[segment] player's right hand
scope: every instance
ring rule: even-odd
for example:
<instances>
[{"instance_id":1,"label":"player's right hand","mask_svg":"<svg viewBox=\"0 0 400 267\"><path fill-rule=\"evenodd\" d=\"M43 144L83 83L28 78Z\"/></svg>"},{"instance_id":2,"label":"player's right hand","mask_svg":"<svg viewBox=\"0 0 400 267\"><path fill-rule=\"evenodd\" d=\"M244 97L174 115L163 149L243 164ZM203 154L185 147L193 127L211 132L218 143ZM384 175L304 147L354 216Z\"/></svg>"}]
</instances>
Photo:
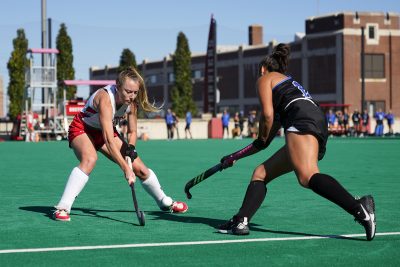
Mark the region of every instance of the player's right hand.
<instances>
[{"instance_id":1,"label":"player's right hand","mask_svg":"<svg viewBox=\"0 0 400 267\"><path fill-rule=\"evenodd\" d=\"M220 161L222 165L222 169L226 169L227 168L232 167L236 160L235 161L232 155L227 155L227 156L222 157Z\"/></svg>"}]
</instances>

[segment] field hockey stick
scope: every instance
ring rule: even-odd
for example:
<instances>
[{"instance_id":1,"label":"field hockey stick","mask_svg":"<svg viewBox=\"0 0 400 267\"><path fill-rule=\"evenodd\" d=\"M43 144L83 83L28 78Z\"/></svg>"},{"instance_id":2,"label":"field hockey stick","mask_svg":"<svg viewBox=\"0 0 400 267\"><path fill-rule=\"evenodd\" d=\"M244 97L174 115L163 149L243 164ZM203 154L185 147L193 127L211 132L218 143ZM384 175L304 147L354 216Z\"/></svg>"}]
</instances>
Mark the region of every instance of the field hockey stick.
<instances>
[{"instance_id":1,"label":"field hockey stick","mask_svg":"<svg viewBox=\"0 0 400 267\"><path fill-rule=\"evenodd\" d=\"M192 197L190 190L192 187L203 181L216 173L216 172L221 171L226 168L232 166L233 162L250 155L255 153L259 151L259 149L255 148L253 144L252 142L251 144L233 153L226 157L228 161L232 163L224 166L222 163L220 163L210 168L204 172L188 181L185 186L184 190L186 194L188 199L191 199Z\"/></svg>"},{"instance_id":2,"label":"field hockey stick","mask_svg":"<svg viewBox=\"0 0 400 267\"><path fill-rule=\"evenodd\" d=\"M199 175L193 178L189 181L186 183L185 188L184 190L188 199L191 199L192 197L192 196L189 190L194 186L208 178L213 175L217 172L222 170L222 163L218 163L220 164L215 165Z\"/></svg>"},{"instance_id":3,"label":"field hockey stick","mask_svg":"<svg viewBox=\"0 0 400 267\"><path fill-rule=\"evenodd\" d=\"M139 210L137 201L134 187L134 183L130 184L132 195L135 211L140 225L143 226L145 225L145 216L143 212ZM125 158L130 168L132 169L132 162L130 157L128 156L125 157Z\"/></svg>"}]
</instances>

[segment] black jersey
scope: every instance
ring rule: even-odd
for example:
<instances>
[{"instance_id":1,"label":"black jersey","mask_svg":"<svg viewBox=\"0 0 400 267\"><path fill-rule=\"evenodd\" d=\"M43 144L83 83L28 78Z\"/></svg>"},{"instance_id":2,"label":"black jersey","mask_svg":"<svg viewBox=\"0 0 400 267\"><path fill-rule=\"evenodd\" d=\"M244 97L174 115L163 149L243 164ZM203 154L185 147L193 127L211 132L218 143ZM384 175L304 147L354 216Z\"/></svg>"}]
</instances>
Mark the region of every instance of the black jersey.
<instances>
[{"instance_id":1,"label":"black jersey","mask_svg":"<svg viewBox=\"0 0 400 267\"><path fill-rule=\"evenodd\" d=\"M305 133L314 135L318 139L319 145L319 154L318 158L322 159L325 153L328 134L326 117L316 102L312 98L310 94L297 82L290 77L288 77L272 88L273 107L276 118L279 119L285 131Z\"/></svg>"},{"instance_id":2,"label":"black jersey","mask_svg":"<svg viewBox=\"0 0 400 267\"><path fill-rule=\"evenodd\" d=\"M284 122L287 118L287 110L290 105L296 101L300 100L304 100L309 101L313 104L316 105L316 104L309 93L299 83L292 79L292 77L288 77L276 85L272 88L273 96L272 94L273 100L273 106L275 114L277 114L280 119L282 125L284 125Z\"/></svg>"}]
</instances>

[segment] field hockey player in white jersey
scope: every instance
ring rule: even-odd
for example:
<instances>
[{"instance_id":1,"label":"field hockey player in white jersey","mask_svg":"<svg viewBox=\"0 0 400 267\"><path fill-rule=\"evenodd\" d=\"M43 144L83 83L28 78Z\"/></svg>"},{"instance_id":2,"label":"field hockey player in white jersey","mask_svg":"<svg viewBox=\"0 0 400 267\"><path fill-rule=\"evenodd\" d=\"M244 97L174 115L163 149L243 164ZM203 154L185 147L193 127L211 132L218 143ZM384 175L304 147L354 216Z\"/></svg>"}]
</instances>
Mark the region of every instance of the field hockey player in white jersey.
<instances>
[{"instance_id":1,"label":"field hockey player in white jersey","mask_svg":"<svg viewBox=\"0 0 400 267\"><path fill-rule=\"evenodd\" d=\"M147 112L158 111L158 108L149 103L146 89L142 76L133 68L128 68L119 74L115 85L107 86L96 91L88 100L82 112L76 115L70 125L68 134L69 144L79 161L79 165L73 168L67 182L62 196L54 211L53 218L60 221L70 221L70 212L74 201L86 184L97 160L97 151L99 151L121 168L129 185L135 183L137 176L146 192L152 196L161 210L177 213L187 212L188 207L186 203L172 200L172 198L166 195L162 189L155 173L145 165L137 155L135 147L137 136L137 119L138 107ZM128 122L128 143L122 140L115 127L124 114L127 114ZM131 157L133 164L132 170L125 160L125 156Z\"/></svg>"}]
</instances>

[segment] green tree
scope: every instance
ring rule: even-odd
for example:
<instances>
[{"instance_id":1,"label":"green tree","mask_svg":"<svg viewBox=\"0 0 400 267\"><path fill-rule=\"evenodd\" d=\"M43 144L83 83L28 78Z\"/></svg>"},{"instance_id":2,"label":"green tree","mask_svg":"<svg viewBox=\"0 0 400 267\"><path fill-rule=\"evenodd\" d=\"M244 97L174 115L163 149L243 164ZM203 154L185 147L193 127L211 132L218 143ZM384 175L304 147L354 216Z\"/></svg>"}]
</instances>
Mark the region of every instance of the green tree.
<instances>
[{"instance_id":1,"label":"green tree","mask_svg":"<svg viewBox=\"0 0 400 267\"><path fill-rule=\"evenodd\" d=\"M178 117L183 117L187 111L191 111L193 115L197 113L196 106L193 99L193 88L191 70L191 54L187 38L182 32L179 32L177 39L177 46L175 52L173 56L173 65L175 80L174 85L171 92L172 108Z\"/></svg>"},{"instance_id":2,"label":"green tree","mask_svg":"<svg viewBox=\"0 0 400 267\"><path fill-rule=\"evenodd\" d=\"M66 80L71 80L75 79L75 71L73 67L73 54L72 41L68 34L66 24L62 23L59 30L58 34L56 38L56 47L59 51L59 54L57 56L57 80L60 82ZM66 89L66 99L73 99L76 93L76 86L68 86ZM58 89L58 93L57 95L58 99L63 99L63 94L64 86L60 85Z\"/></svg>"},{"instance_id":3,"label":"green tree","mask_svg":"<svg viewBox=\"0 0 400 267\"><path fill-rule=\"evenodd\" d=\"M14 49L9 60L7 65L9 73L9 77L8 94L10 102L9 109L10 118L15 119L19 113L20 114L23 108L23 98L25 87L25 68L29 67L29 62L26 56L27 51L28 47L28 41L26 38L25 33L23 29L17 29L17 37L13 41L13 45Z\"/></svg>"},{"instance_id":4,"label":"green tree","mask_svg":"<svg viewBox=\"0 0 400 267\"><path fill-rule=\"evenodd\" d=\"M126 48L122 51L122 53L120 57L119 65L118 69L118 73L127 68L132 66L136 69L137 69L137 65L135 56L133 52L130 49Z\"/></svg>"}]
</instances>

